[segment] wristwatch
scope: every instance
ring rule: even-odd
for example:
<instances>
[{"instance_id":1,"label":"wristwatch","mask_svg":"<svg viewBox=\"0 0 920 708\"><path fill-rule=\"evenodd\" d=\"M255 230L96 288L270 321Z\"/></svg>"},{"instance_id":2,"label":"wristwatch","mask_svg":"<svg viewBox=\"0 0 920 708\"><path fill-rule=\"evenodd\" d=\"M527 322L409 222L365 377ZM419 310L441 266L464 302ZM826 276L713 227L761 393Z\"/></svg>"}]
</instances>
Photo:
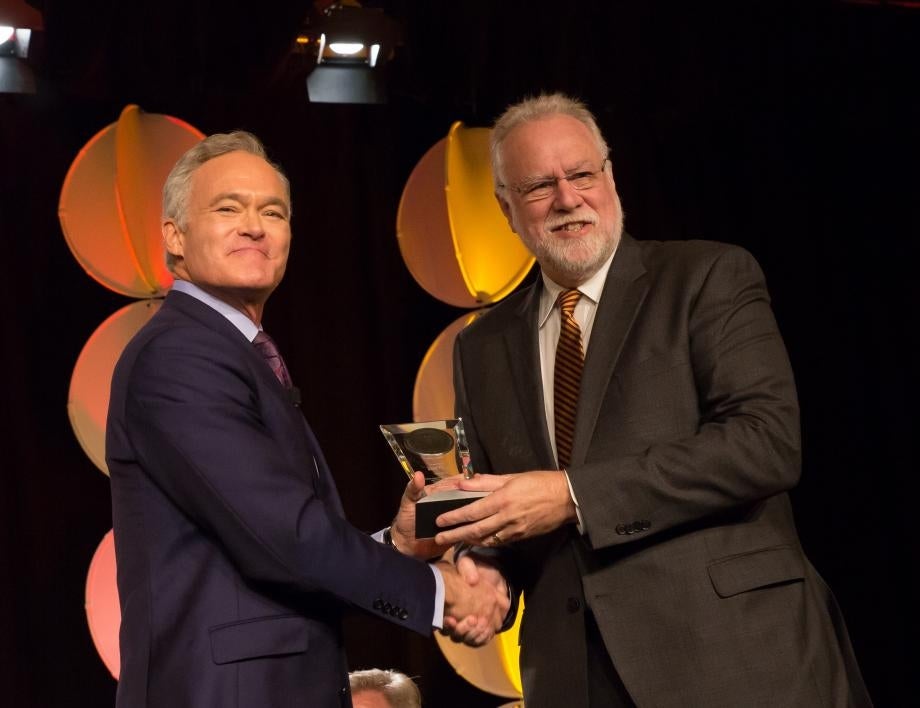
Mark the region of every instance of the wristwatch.
<instances>
[{"instance_id":1,"label":"wristwatch","mask_svg":"<svg viewBox=\"0 0 920 708\"><path fill-rule=\"evenodd\" d=\"M383 543L390 547L399 553L400 550L394 541L392 535L390 525L383 530L382 537Z\"/></svg>"}]
</instances>

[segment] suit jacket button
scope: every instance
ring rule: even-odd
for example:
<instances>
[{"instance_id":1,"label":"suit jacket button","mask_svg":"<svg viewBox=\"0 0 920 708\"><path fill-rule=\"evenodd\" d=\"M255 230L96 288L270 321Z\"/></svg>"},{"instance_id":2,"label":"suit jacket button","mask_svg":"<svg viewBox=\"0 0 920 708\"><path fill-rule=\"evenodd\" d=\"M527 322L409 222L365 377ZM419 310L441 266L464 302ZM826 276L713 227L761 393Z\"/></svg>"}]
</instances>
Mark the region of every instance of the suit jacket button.
<instances>
[{"instance_id":1,"label":"suit jacket button","mask_svg":"<svg viewBox=\"0 0 920 708\"><path fill-rule=\"evenodd\" d=\"M399 619L403 620L407 620L409 616L409 612L405 609L401 609L399 613Z\"/></svg>"},{"instance_id":2,"label":"suit jacket button","mask_svg":"<svg viewBox=\"0 0 920 708\"><path fill-rule=\"evenodd\" d=\"M646 531L650 529L651 527L651 522L647 520L643 520L639 523L641 524L641 529L642 531Z\"/></svg>"},{"instance_id":3,"label":"suit jacket button","mask_svg":"<svg viewBox=\"0 0 920 708\"><path fill-rule=\"evenodd\" d=\"M579 599L575 597L569 597L566 602L566 608L569 613L575 613L579 611L581 607L581 603Z\"/></svg>"},{"instance_id":4,"label":"suit jacket button","mask_svg":"<svg viewBox=\"0 0 920 708\"><path fill-rule=\"evenodd\" d=\"M390 613L392 609L392 607L391 603L387 602L383 603L383 608L382 608L385 613Z\"/></svg>"},{"instance_id":5,"label":"suit jacket button","mask_svg":"<svg viewBox=\"0 0 920 708\"><path fill-rule=\"evenodd\" d=\"M372 605L375 610L382 610L384 605L382 599L378 598L374 600L373 605Z\"/></svg>"},{"instance_id":6,"label":"suit jacket button","mask_svg":"<svg viewBox=\"0 0 920 708\"><path fill-rule=\"evenodd\" d=\"M618 524L615 528L616 533L619 535L626 535L627 533L626 526L623 524Z\"/></svg>"}]
</instances>

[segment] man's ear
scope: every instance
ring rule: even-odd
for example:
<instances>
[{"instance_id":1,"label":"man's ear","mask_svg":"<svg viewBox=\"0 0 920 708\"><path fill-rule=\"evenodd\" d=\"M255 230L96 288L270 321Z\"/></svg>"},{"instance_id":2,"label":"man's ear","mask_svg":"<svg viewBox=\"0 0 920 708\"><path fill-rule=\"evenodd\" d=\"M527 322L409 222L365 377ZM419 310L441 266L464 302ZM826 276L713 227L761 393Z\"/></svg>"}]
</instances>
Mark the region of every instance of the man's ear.
<instances>
[{"instance_id":1,"label":"man's ear","mask_svg":"<svg viewBox=\"0 0 920 708\"><path fill-rule=\"evenodd\" d=\"M516 233L515 227L512 220L510 204L500 193L497 189L494 194L502 212L506 219L512 231Z\"/></svg>"},{"instance_id":2,"label":"man's ear","mask_svg":"<svg viewBox=\"0 0 920 708\"><path fill-rule=\"evenodd\" d=\"M177 258L183 258L184 249L184 235L179 229L174 221L169 220L162 223L162 231L163 241L167 252Z\"/></svg>"}]
</instances>

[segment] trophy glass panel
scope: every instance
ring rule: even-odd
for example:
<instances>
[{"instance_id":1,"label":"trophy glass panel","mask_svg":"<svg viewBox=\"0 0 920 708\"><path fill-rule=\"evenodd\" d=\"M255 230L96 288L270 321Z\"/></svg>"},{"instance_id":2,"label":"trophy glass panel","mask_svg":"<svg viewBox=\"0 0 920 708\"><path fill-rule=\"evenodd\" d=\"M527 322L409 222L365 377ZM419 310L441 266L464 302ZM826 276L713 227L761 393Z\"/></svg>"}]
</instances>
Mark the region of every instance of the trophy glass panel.
<instances>
[{"instance_id":1,"label":"trophy glass panel","mask_svg":"<svg viewBox=\"0 0 920 708\"><path fill-rule=\"evenodd\" d=\"M415 471L424 472L427 484L459 473L469 478L473 473L461 418L442 420L396 424L381 425L380 428L401 466L410 479Z\"/></svg>"},{"instance_id":2,"label":"trophy glass panel","mask_svg":"<svg viewBox=\"0 0 920 708\"><path fill-rule=\"evenodd\" d=\"M467 478L473 477L473 470L461 418L431 421L382 425L380 429L404 471L411 479L416 471L424 472L427 485L460 474ZM442 513L472 502L488 493L450 489L426 494L416 505L416 538L434 537L440 529L434 521Z\"/></svg>"}]
</instances>

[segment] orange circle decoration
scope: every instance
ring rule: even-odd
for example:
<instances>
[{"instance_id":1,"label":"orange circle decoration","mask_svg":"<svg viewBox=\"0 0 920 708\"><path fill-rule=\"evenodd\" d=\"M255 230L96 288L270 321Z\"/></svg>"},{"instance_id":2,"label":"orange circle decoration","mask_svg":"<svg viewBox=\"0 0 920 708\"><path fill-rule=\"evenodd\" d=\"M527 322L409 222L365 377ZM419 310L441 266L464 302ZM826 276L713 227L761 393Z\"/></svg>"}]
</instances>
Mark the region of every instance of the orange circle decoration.
<instances>
[{"instance_id":1,"label":"orange circle decoration","mask_svg":"<svg viewBox=\"0 0 920 708\"><path fill-rule=\"evenodd\" d=\"M534 259L510 228L494 196L488 149L489 128L467 128L460 122L455 122L446 137L429 149L410 174L403 191L397 216L397 237L401 253L409 271L422 288L437 299L454 306L472 308L494 303L506 296L521 282L533 265Z\"/></svg>"},{"instance_id":2,"label":"orange circle decoration","mask_svg":"<svg viewBox=\"0 0 920 708\"><path fill-rule=\"evenodd\" d=\"M129 105L122 112L118 120L97 133L79 152L65 177L59 201L59 218L65 238L74 256L87 273L105 287L130 297L145 298L163 296L172 283L172 277L166 267L161 232L161 195L166 176L181 155L205 136L184 121L169 116L144 113L137 105Z\"/></svg>"},{"instance_id":3,"label":"orange circle decoration","mask_svg":"<svg viewBox=\"0 0 920 708\"><path fill-rule=\"evenodd\" d=\"M126 344L160 307L162 301L158 299L137 301L122 308L103 322L88 339L77 360L71 379L68 397L68 413L73 430L83 450L100 470L108 474L105 458L105 429L108 410L111 380L115 365Z\"/></svg>"},{"instance_id":4,"label":"orange circle decoration","mask_svg":"<svg viewBox=\"0 0 920 708\"><path fill-rule=\"evenodd\" d=\"M441 332L427 351L417 373L413 395L413 415L415 421L422 421L453 418L455 414L453 380L453 350L456 337L460 331L478 318L486 310L479 310L462 315Z\"/></svg>"},{"instance_id":5,"label":"orange circle decoration","mask_svg":"<svg viewBox=\"0 0 920 708\"><path fill-rule=\"evenodd\" d=\"M105 665L116 680L119 678L120 665L119 633L121 617L119 600L116 581L116 564L113 531L109 530L105 535L95 551L87 575L85 601L85 607L90 633L96 648Z\"/></svg>"}]
</instances>

